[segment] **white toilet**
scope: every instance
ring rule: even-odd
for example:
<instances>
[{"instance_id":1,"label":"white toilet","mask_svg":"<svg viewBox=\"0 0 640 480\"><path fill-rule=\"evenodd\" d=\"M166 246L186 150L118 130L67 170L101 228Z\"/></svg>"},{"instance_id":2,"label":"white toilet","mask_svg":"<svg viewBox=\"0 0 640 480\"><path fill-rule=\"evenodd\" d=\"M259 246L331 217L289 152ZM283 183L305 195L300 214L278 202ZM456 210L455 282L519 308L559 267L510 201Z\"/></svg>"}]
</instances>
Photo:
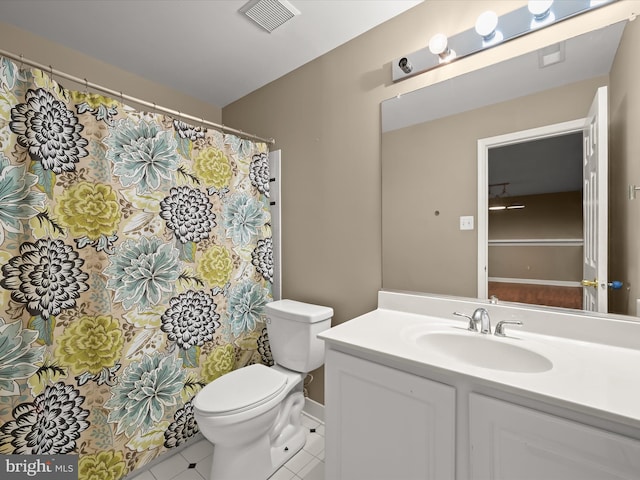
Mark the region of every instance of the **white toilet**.
<instances>
[{"instance_id":1,"label":"white toilet","mask_svg":"<svg viewBox=\"0 0 640 480\"><path fill-rule=\"evenodd\" d=\"M235 370L215 380L203 388L196 396L193 402L195 418L202 433L214 446L211 480L265 480L304 446L306 439L306 433L301 424L301 413L304 405L303 382L307 373L321 366L324 362L324 343L315 336L330 327L333 312L332 308L288 300L277 300L266 305L267 327L272 354L275 363L273 367L257 364Z\"/></svg>"}]
</instances>

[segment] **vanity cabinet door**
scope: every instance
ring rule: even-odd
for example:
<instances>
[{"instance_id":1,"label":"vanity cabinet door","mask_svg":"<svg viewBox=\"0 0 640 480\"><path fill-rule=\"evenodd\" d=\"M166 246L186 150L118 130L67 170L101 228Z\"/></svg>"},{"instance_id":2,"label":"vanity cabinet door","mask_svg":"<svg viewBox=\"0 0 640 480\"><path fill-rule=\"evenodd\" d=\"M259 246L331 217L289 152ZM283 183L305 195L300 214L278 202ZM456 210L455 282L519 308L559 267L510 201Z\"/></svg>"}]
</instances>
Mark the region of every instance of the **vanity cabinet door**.
<instances>
[{"instance_id":1,"label":"vanity cabinet door","mask_svg":"<svg viewBox=\"0 0 640 480\"><path fill-rule=\"evenodd\" d=\"M637 480L640 476L640 441L562 418L481 395L470 394L470 464L472 480L613 480L630 479Z\"/></svg>"},{"instance_id":2,"label":"vanity cabinet door","mask_svg":"<svg viewBox=\"0 0 640 480\"><path fill-rule=\"evenodd\" d=\"M326 433L325 460L326 478L333 480L453 480L455 475L455 389L449 386L332 350L328 350L325 365L325 417Z\"/></svg>"}]
</instances>

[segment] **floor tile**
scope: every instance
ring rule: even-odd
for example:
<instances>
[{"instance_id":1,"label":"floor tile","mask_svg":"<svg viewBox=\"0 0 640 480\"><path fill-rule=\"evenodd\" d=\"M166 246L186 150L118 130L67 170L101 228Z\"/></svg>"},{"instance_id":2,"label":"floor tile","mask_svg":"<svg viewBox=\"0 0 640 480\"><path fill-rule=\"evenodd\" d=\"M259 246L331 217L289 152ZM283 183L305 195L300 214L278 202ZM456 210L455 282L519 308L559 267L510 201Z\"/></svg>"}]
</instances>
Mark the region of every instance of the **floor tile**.
<instances>
[{"instance_id":1,"label":"floor tile","mask_svg":"<svg viewBox=\"0 0 640 480\"><path fill-rule=\"evenodd\" d=\"M180 454L190 463L196 463L205 458L212 455L213 450L213 446L208 440L204 439L186 447Z\"/></svg>"},{"instance_id":2,"label":"floor tile","mask_svg":"<svg viewBox=\"0 0 640 480\"><path fill-rule=\"evenodd\" d=\"M129 480L156 480L155 478L150 471L147 470L134 477L133 477Z\"/></svg>"},{"instance_id":3,"label":"floor tile","mask_svg":"<svg viewBox=\"0 0 640 480\"><path fill-rule=\"evenodd\" d=\"M325 480L325 466L324 462L320 462L312 468L309 472L304 475L304 480Z\"/></svg>"},{"instance_id":4,"label":"floor tile","mask_svg":"<svg viewBox=\"0 0 640 480\"><path fill-rule=\"evenodd\" d=\"M165 460L151 468L150 471L157 480L171 480L179 473L187 470L189 463L185 458L178 454L174 454Z\"/></svg>"},{"instance_id":5,"label":"floor tile","mask_svg":"<svg viewBox=\"0 0 640 480\"><path fill-rule=\"evenodd\" d=\"M321 454L324 450L325 446L325 439L321 436L316 433L309 433L307 436L306 442L304 446L304 450L308 452L312 455L316 457Z\"/></svg>"},{"instance_id":6,"label":"floor tile","mask_svg":"<svg viewBox=\"0 0 640 480\"><path fill-rule=\"evenodd\" d=\"M307 475L313 470L321 463L322 463L319 459L315 458L313 458L310 462L305 465L302 469L297 472L297 475L306 480L307 479Z\"/></svg>"},{"instance_id":7,"label":"floor tile","mask_svg":"<svg viewBox=\"0 0 640 480\"><path fill-rule=\"evenodd\" d=\"M285 467L282 467L276 471L270 478L269 476L269 480L291 480L295 478L295 473Z\"/></svg>"},{"instance_id":8,"label":"floor tile","mask_svg":"<svg viewBox=\"0 0 640 480\"><path fill-rule=\"evenodd\" d=\"M297 474L302 468L308 464L311 460L315 458L309 453L304 450L301 450L285 464L285 467Z\"/></svg>"},{"instance_id":9,"label":"floor tile","mask_svg":"<svg viewBox=\"0 0 640 480\"><path fill-rule=\"evenodd\" d=\"M196 469L189 469L182 472L181 472L172 479L174 480L208 480L198 473Z\"/></svg>"},{"instance_id":10,"label":"floor tile","mask_svg":"<svg viewBox=\"0 0 640 480\"><path fill-rule=\"evenodd\" d=\"M212 465L213 455L211 455L201 460L197 464L196 469L204 478L208 479L211 473L211 469Z\"/></svg>"},{"instance_id":11,"label":"floor tile","mask_svg":"<svg viewBox=\"0 0 640 480\"><path fill-rule=\"evenodd\" d=\"M312 417L303 414L301 417L301 423L307 428L317 428L317 427L322 424L317 420Z\"/></svg>"}]
</instances>

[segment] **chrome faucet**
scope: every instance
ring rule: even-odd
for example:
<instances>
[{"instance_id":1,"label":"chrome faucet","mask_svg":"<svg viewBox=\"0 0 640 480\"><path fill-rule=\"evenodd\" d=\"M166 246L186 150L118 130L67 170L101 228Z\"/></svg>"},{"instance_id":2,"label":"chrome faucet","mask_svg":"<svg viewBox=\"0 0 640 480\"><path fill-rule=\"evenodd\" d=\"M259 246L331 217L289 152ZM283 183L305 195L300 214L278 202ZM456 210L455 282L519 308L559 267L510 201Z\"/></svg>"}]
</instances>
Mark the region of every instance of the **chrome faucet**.
<instances>
[{"instance_id":1,"label":"chrome faucet","mask_svg":"<svg viewBox=\"0 0 640 480\"><path fill-rule=\"evenodd\" d=\"M469 319L469 323L468 330L474 331L478 331L478 325L480 328L480 333L485 334L491 334L491 328L490 319L488 311L484 308L480 307L475 310L471 316L461 313L457 312L453 312L454 315L461 316Z\"/></svg>"},{"instance_id":2,"label":"chrome faucet","mask_svg":"<svg viewBox=\"0 0 640 480\"><path fill-rule=\"evenodd\" d=\"M480 334L491 334L491 326L489 314L487 310L483 308L478 308L473 312L472 318L476 318L476 324L480 323Z\"/></svg>"}]
</instances>

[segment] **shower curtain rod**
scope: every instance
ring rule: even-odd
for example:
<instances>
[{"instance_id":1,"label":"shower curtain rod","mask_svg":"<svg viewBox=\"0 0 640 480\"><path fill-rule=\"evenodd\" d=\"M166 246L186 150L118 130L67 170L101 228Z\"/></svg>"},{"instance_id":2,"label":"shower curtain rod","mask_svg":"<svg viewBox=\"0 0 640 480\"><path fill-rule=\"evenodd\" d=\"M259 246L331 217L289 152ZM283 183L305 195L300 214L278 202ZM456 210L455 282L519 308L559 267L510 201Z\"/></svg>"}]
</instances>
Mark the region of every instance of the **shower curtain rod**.
<instances>
[{"instance_id":1,"label":"shower curtain rod","mask_svg":"<svg viewBox=\"0 0 640 480\"><path fill-rule=\"evenodd\" d=\"M17 55L7 51L0 49L0 55L30 66L37 68L48 73L52 76L56 75L86 87L106 93L115 98L142 105L167 114L189 120L221 130L224 132L233 133L249 139L261 141L272 145L276 143L273 138L267 139L232 128L212 122L174 110L128 95L88 81L87 80L58 70L53 69L51 65L47 66L25 58L21 55Z\"/></svg>"}]
</instances>

